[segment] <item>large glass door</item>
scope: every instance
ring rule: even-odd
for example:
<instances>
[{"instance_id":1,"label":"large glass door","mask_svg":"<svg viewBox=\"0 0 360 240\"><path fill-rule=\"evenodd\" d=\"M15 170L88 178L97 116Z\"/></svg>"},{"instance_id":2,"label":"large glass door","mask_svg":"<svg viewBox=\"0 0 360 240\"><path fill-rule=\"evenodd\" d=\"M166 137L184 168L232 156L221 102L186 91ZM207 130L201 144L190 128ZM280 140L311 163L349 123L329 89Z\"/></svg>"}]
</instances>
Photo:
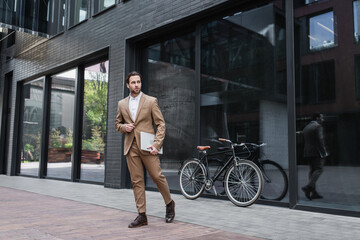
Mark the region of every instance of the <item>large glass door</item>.
<instances>
[{"instance_id":1,"label":"large glass door","mask_svg":"<svg viewBox=\"0 0 360 240\"><path fill-rule=\"evenodd\" d=\"M85 181L104 182L104 172L105 168L104 163L105 156L107 119L107 106L109 61L105 61L85 68L84 81L83 117L82 136L81 167L81 172L80 179Z\"/></svg>"},{"instance_id":2,"label":"large glass door","mask_svg":"<svg viewBox=\"0 0 360 240\"><path fill-rule=\"evenodd\" d=\"M201 30L201 67L200 92L201 98L200 105L201 145L211 145L213 149L230 146L216 140L220 137L230 139L234 142L252 144L267 143L259 149L254 148L254 160L269 159L279 165L288 173L288 146L286 77L285 32L285 17L279 13L284 11L281 4L269 4L246 11L240 11L202 25ZM288 201L288 195L275 197L279 192L286 191L283 175L272 165L268 166L272 168L266 170L271 182L267 181L264 187L263 196L269 196L267 199ZM221 192L222 187L221 183L216 191ZM238 148L239 153L244 150Z\"/></svg>"},{"instance_id":3,"label":"large glass door","mask_svg":"<svg viewBox=\"0 0 360 240\"><path fill-rule=\"evenodd\" d=\"M24 83L22 90L22 105L21 103L23 109L22 114L23 114L22 118L20 136L20 156L21 160L20 167L20 174L22 175L39 176L39 166L41 147L42 124L43 114L43 102L44 80L45 79L41 78L28 83Z\"/></svg>"},{"instance_id":4,"label":"large glass door","mask_svg":"<svg viewBox=\"0 0 360 240\"><path fill-rule=\"evenodd\" d=\"M165 153L160 156L163 173L166 176L170 189L179 189L178 184L178 170L184 160L191 158L193 155L194 147L196 143L196 135L195 118L196 114L195 101L195 90L196 86L195 75L195 36L193 32L179 37L174 38L149 46L147 49L148 56L146 65L148 82L148 89L143 89L144 92L158 98L158 102L166 123L166 135L163 147ZM149 176L147 178L147 187L156 187ZM146 81L143 86L147 84Z\"/></svg>"},{"instance_id":5,"label":"large glass door","mask_svg":"<svg viewBox=\"0 0 360 240\"><path fill-rule=\"evenodd\" d=\"M73 151L73 134L75 93L76 69L73 69L51 76L50 119L49 130L49 147L48 152L47 175L49 177L65 179L71 179L72 162L71 162Z\"/></svg>"},{"instance_id":6,"label":"large glass door","mask_svg":"<svg viewBox=\"0 0 360 240\"><path fill-rule=\"evenodd\" d=\"M256 160L268 158L274 162L268 170L267 174L273 178L265 188L266 194L271 196L276 192L285 192L278 198L270 198L274 200L288 201L286 179L280 170L274 167L280 165L288 176L288 147L286 73L285 35L285 20L282 0L272 3L245 11L240 10L224 16L220 15L207 23L198 25L198 30L191 33L177 36L147 47L147 56L146 63L144 68L148 81L143 84L150 95L156 96L165 118L167 129L166 138L164 144L164 154L161 158L162 167L172 189L178 189L177 178L177 168L181 162L192 157L197 157L196 144L211 145L214 152L219 147L226 147L217 138L228 138L235 142L257 143L262 142L267 144L259 150ZM152 182L148 181L147 186L154 186ZM223 188L221 182L218 187Z\"/></svg>"}]
</instances>

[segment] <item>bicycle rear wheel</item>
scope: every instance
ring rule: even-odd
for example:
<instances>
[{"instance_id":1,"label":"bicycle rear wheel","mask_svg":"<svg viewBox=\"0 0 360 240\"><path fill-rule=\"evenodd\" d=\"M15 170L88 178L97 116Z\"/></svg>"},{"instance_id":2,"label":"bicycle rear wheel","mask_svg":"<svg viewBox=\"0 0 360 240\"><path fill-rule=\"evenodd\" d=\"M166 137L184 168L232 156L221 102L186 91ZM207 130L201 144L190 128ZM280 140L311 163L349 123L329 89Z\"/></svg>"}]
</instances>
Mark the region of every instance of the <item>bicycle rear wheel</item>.
<instances>
[{"instance_id":1,"label":"bicycle rear wheel","mask_svg":"<svg viewBox=\"0 0 360 240\"><path fill-rule=\"evenodd\" d=\"M194 160L186 160L180 169L179 176L179 182L181 193L187 198L192 200L197 198L201 195L204 190L205 187L206 173L205 167L199 162L201 161L196 160L192 159Z\"/></svg>"},{"instance_id":2,"label":"bicycle rear wheel","mask_svg":"<svg viewBox=\"0 0 360 240\"><path fill-rule=\"evenodd\" d=\"M261 198L269 200L280 200L284 198L287 192L288 186L288 182L287 175L281 166L277 163L273 161L269 160L263 160L262 162L261 160L259 166L263 174L264 180L264 188L261 195Z\"/></svg>"},{"instance_id":3,"label":"bicycle rear wheel","mask_svg":"<svg viewBox=\"0 0 360 240\"><path fill-rule=\"evenodd\" d=\"M240 160L229 168L225 176L225 190L228 197L230 201L234 204L238 206L245 207L251 205L260 197L263 187L263 179L262 174L259 168L252 162L248 160Z\"/></svg>"}]
</instances>

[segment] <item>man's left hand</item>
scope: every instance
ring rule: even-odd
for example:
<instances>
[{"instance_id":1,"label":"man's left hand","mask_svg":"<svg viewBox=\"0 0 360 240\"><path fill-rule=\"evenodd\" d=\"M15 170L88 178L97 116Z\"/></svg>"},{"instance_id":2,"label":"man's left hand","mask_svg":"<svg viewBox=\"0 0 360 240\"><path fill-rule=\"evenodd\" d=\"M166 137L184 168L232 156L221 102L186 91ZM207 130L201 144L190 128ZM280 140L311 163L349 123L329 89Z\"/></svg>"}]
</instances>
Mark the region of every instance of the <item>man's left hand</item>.
<instances>
[{"instance_id":1,"label":"man's left hand","mask_svg":"<svg viewBox=\"0 0 360 240\"><path fill-rule=\"evenodd\" d=\"M158 153L158 150L152 145L151 145L147 147L147 149L151 149L150 154L155 155L159 154Z\"/></svg>"}]
</instances>

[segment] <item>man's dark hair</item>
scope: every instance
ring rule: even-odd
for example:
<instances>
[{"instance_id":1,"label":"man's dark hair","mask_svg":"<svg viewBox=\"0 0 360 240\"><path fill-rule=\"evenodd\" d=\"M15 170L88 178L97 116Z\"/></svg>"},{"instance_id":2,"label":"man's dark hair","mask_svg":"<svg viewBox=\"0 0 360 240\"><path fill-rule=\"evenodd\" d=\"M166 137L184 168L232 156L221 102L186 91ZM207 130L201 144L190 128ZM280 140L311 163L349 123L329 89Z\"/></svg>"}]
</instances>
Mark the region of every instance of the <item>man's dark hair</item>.
<instances>
[{"instance_id":1,"label":"man's dark hair","mask_svg":"<svg viewBox=\"0 0 360 240\"><path fill-rule=\"evenodd\" d=\"M313 113L312 116L312 120L316 120L321 117L321 113L317 112L315 113Z\"/></svg>"},{"instance_id":2,"label":"man's dark hair","mask_svg":"<svg viewBox=\"0 0 360 240\"><path fill-rule=\"evenodd\" d=\"M130 77L135 76L139 76L141 80L142 78L141 74L135 71L133 71L129 73L126 78L126 83L129 84L129 81Z\"/></svg>"}]
</instances>

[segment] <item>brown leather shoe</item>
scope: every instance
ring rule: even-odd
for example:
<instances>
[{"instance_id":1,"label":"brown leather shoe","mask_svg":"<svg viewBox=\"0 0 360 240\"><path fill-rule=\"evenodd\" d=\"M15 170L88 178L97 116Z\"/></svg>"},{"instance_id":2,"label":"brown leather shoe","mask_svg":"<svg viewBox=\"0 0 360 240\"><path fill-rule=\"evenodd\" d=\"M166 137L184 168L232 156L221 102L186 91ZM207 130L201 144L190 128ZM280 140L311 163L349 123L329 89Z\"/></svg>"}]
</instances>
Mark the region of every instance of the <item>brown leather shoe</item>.
<instances>
[{"instance_id":1,"label":"brown leather shoe","mask_svg":"<svg viewBox=\"0 0 360 240\"><path fill-rule=\"evenodd\" d=\"M144 213L139 213L139 214L134 221L129 224L128 227L131 228L142 227L140 226L148 225L147 218L146 214Z\"/></svg>"},{"instance_id":2,"label":"brown leather shoe","mask_svg":"<svg viewBox=\"0 0 360 240\"><path fill-rule=\"evenodd\" d=\"M166 215L165 217L166 223L170 223L174 220L175 216L175 202L173 200L168 204L166 206Z\"/></svg>"}]
</instances>

